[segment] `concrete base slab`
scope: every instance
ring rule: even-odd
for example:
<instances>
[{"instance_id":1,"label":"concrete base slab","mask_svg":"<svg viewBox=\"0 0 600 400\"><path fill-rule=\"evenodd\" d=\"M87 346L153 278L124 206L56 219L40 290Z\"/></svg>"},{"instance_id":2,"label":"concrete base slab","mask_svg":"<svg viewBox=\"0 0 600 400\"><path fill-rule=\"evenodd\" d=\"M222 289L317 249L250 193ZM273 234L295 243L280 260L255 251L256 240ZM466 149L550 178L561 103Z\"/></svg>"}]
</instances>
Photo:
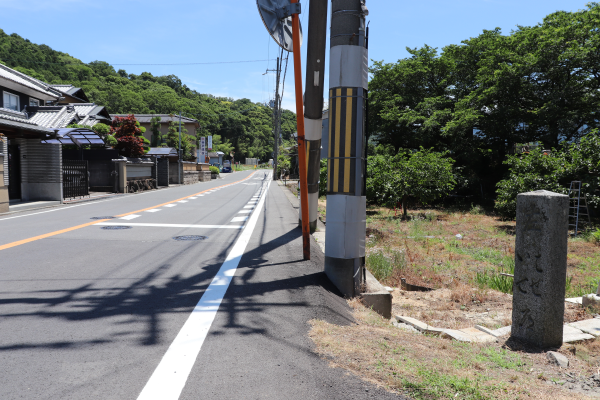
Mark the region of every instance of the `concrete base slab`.
<instances>
[{"instance_id":1,"label":"concrete base slab","mask_svg":"<svg viewBox=\"0 0 600 400\"><path fill-rule=\"evenodd\" d=\"M565 325L563 329L563 343L570 343L582 341L586 340L595 339L594 335L587 334L582 331L581 330L568 325Z\"/></svg>"},{"instance_id":2,"label":"concrete base slab","mask_svg":"<svg viewBox=\"0 0 600 400\"><path fill-rule=\"evenodd\" d=\"M487 333L480 330L476 328L467 328L463 329L459 330L464 333L469 335L472 339L473 342L484 343L497 341L497 340L496 336Z\"/></svg>"},{"instance_id":3,"label":"concrete base slab","mask_svg":"<svg viewBox=\"0 0 600 400\"><path fill-rule=\"evenodd\" d=\"M507 336L511 334L511 325L497 329L493 331L495 335L495 336L500 337Z\"/></svg>"},{"instance_id":4,"label":"concrete base slab","mask_svg":"<svg viewBox=\"0 0 600 400\"><path fill-rule=\"evenodd\" d=\"M404 323L399 323L395 321L393 321L392 324L393 325L400 329L411 332L416 333L420 333L419 331L412 326L409 325Z\"/></svg>"},{"instance_id":5,"label":"concrete base slab","mask_svg":"<svg viewBox=\"0 0 600 400\"><path fill-rule=\"evenodd\" d=\"M396 315L395 317L397 321L411 326L423 333L436 334L442 334L447 330L443 329L434 327L420 321L411 317L402 316Z\"/></svg>"},{"instance_id":6,"label":"concrete base slab","mask_svg":"<svg viewBox=\"0 0 600 400\"><path fill-rule=\"evenodd\" d=\"M565 301L568 302L576 304L582 304L582 297L576 297L574 298L566 298Z\"/></svg>"},{"instance_id":7,"label":"concrete base slab","mask_svg":"<svg viewBox=\"0 0 600 400\"><path fill-rule=\"evenodd\" d=\"M590 334L596 337L600 337L600 319L595 318L593 319L585 320L572 323L568 324L568 325L581 331L585 333Z\"/></svg>"}]
</instances>

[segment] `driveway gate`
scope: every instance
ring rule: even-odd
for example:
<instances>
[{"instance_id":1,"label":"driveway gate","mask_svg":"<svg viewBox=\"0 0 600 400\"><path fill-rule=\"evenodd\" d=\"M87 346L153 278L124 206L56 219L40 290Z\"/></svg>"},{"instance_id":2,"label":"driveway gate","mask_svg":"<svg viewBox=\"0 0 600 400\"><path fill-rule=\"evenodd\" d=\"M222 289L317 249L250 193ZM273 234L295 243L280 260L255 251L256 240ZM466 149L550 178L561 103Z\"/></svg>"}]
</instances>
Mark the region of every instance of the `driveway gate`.
<instances>
[{"instance_id":1,"label":"driveway gate","mask_svg":"<svg viewBox=\"0 0 600 400\"><path fill-rule=\"evenodd\" d=\"M89 187L88 164L88 160L63 160L63 199L79 197L89 196Z\"/></svg>"}]
</instances>

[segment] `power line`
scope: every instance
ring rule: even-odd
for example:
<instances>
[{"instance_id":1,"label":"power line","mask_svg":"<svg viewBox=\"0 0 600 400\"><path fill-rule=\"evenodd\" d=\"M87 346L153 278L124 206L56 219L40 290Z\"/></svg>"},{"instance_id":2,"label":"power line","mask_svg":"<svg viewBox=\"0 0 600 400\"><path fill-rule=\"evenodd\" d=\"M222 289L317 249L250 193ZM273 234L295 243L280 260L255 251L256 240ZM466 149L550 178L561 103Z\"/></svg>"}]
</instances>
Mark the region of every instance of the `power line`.
<instances>
[{"instance_id":1,"label":"power line","mask_svg":"<svg viewBox=\"0 0 600 400\"><path fill-rule=\"evenodd\" d=\"M263 59L261 60L252 60L230 61L201 62L183 63L114 63L112 64L107 62L107 64L114 66L169 66L192 65L206 65L229 64L249 63L271 61L275 59ZM7 60L0 60L0 62L16 62L20 63L41 64L68 65L89 65L92 63L62 62L45 62L37 61L21 60L9 59Z\"/></svg>"}]
</instances>

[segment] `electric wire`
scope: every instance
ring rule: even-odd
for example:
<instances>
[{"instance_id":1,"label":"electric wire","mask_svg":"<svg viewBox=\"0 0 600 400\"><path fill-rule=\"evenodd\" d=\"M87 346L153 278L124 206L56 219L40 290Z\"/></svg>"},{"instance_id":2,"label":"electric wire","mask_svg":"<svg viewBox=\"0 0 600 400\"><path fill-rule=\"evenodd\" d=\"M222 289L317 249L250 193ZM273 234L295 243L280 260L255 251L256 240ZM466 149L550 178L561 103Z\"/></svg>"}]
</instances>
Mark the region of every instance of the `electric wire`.
<instances>
[{"instance_id":1,"label":"electric wire","mask_svg":"<svg viewBox=\"0 0 600 400\"><path fill-rule=\"evenodd\" d=\"M270 61L275 59L262 59L260 60L250 60L228 61L202 62L176 63L110 63L106 62L106 64L114 66L174 66L197 65L212 65L229 64L250 63ZM35 64L70 65L89 65L93 63L73 62L54 62L32 61L26 60L6 59L4 60L0 60L1 63L10 62L14 62Z\"/></svg>"}]
</instances>

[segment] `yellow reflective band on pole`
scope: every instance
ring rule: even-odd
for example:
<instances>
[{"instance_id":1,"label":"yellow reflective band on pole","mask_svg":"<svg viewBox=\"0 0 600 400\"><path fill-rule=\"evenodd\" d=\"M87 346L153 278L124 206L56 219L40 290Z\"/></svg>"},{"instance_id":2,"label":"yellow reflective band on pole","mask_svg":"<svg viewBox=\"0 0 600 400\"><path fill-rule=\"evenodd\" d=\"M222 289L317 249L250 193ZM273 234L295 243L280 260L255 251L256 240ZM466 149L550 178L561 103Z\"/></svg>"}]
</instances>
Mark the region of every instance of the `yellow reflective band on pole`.
<instances>
[{"instance_id":1,"label":"yellow reflective band on pole","mask_svg":"<svg viewBox=\"0 0 600 400\"><path fill-rule=\"evenodd\" d=\"M353 104L353 89L348 87L346 102L347 102L346 109L345 139L345 157L349 157L344 160L344 192L346 193L350 192L351 160L351 148L354 137L352 136Z\"/></svg>"},{"instance_id":2,"label":"yellow reflective band on pole","mask_svg":"<svg viewBox=\"0 0 600 400\"><path fill-rule=\"evenodd\" d=\"M333 166L330 160L332 156L332 122L330 117L328 131L328 158L327 162L328 176L327 185L328 183L328 191L332 191L333 185L332 186L331 171ZM332 114L334 103L331 101L333 96L333 90L330 90L330 99L331 109L330 114Z\"/></svg>"},{"instance_id":3,"label":"yellow reflective band on pole","mask_svg":"<svg viewBox=\"0 0 600 400\"><path fill-rule=\"evenodd\" d=\"M341 88L336 90L335 113L335 134L334 171L334 175L333 192L339 192L339 183L340 167L339 169L340 161L339 159L340 155L340 132L342 101L341 97L342 91Z\"/></svg>"}]
</instances>

